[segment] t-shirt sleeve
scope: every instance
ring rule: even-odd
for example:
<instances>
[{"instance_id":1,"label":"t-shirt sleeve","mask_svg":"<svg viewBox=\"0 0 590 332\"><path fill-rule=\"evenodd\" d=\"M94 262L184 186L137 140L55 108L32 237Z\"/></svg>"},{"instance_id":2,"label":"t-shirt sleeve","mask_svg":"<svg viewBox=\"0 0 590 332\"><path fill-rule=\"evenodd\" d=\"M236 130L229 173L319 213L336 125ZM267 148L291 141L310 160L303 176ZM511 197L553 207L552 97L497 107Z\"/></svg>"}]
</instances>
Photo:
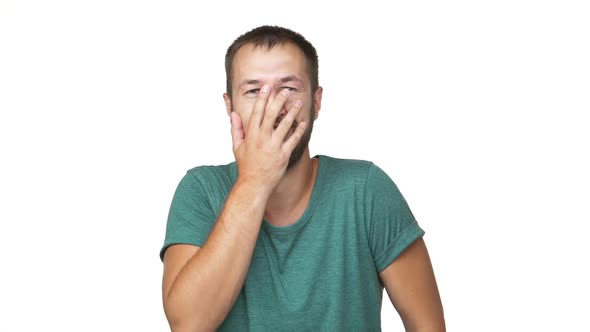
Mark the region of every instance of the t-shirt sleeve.
<instances>
[{"instance_id":1,"label":"t-shirt sleeve","mask_svg":"<svg viewBox=\"0 0 590 332\"><path fill-rule=\"evenodd\" d=\"M405 249L417 239L424 235L424 231L419 226L406 201L396 185L388 175L375 164L371 164L368 173L365 191L366 207L366 219L368 223L368 238L369 244L377 271L380 273L394 261Z\"/></svg>"},{"instance_id":2,"label":"t-shirt sleeve","mask_svg":"<svg viewBox=\"0 0 590 332\"><path fill-rule=\"evenodd\" d=\"M174 244L189 244L202 247L210 233L216 220L216 216L207 197L206 191L200 173L194 172L187 172L178 185L172 200L168 216L164 244L160 251L160 259L163 260L164 253L167 248Z\"/></svg>"}]
</instances>

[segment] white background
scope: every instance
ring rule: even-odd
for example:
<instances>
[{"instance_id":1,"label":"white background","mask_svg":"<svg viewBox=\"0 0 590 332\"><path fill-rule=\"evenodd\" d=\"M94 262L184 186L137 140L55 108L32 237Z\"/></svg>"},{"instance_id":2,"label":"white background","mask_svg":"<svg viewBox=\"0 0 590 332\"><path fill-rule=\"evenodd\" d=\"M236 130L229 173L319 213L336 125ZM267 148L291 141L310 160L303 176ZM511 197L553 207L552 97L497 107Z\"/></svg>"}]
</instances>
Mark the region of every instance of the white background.
<instances>
[{"instance_id":1,"label":"white background","mask_svg":"<svg viewBox=\"0 0 590 332\"><path fill-rule=\"evenodd\" d=\"M224 164L232 161L230 129L222 98L225 86L223 59L226 48L240 34L261 24L279 24L300 32L317 47L320 58L320 82L324 89L323 106L310 144L311 154L371 160L383 168L398 185L424 230L443 301L449 331L589 331L587 314L590 295L588 261L589 188L590 34L590 13L584 1L421 1L388 3L241 1L235 3L184 1L0 1L0 258L1 331L167 331L160 296L162 264L158 257L171 198L179 180L189 168L204 164ZM383 331L400 331L404 328L384 292Z\"/></svg>"}]
</instances>

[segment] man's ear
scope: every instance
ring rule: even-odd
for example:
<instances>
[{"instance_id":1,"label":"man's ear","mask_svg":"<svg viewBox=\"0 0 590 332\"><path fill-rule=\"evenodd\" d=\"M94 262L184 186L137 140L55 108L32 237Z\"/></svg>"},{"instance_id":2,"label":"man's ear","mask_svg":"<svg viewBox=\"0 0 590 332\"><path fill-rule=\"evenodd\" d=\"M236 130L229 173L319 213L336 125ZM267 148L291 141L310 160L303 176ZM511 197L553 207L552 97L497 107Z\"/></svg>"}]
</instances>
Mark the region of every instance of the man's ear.
<instances>
[{"instance_id":1,"label":"man's ear","mask_svg":"<svg viewBox=\"0 0 590 332\"><path fill-rule=\"evenodd\" d=\"M314 120L318 118L318 114L321 108L321 104L322 98L323 89L322 87L318 87L315 92L313 98L314 105L315 109L315 113Z\"/></svg>"},{"instance_id":2,"label":"man's ear","mask_svg":"<svg viewBox=\"0 0 590 332\"><path fill-rule=\"evenodd\" d=\"M223 96L226 108L226 111L228 115L229 117L232 111L231 97L226 93L224 93Z\"/></svg>"}]
</instances>

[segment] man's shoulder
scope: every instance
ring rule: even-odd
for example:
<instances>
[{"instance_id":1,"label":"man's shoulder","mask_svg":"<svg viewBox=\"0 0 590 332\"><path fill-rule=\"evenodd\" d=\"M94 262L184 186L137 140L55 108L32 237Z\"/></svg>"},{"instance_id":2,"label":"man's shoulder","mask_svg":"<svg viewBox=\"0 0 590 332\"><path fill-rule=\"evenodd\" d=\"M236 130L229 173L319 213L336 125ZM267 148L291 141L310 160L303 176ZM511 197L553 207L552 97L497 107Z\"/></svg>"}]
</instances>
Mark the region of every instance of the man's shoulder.
<instances>
[{"instance_id":1,"label":"man's shoulder","mask_svg":"<svg viewBox=\"0 0 590 332\"><path fill-rule=\"evenodd\" d=\"M367 178L369 171L374 165L374 163L368 160L359 159L341 158L321 155L320 158L326 161L327 167L327 174L334 179L343 180L352 180L356 182L364 182Z\"/></svg>"},{"instance_id":2,"label":"man's shoulder","mask_svg":"<svg viewBox=\"0 0 590 332\"><path fill-rule=\"evenodd\" d=\"M189 175L198 179L207 181L216 179L219 180L230 180L235 179L237 174L236 169L236 165L235 161L225 164L208 164L195 166L191 168L187 171L187 175Z\"/></svg>"},{"instance_id":3,"label":"man's shoulder","mask_svg":"<svg viewBox=\"0 0 590 332\"><path fill-rule=\"evenodd\" d=\"M377 164L372 161L360 159L349 159L321 155L326 162L327 166L324 174L327 174L327 178L337 181L352 182L356 184L371 185L390 185L393 181L386 171Z\"/></svg>"},{"instance_id":4,"label":"man's shoulder","mask_svg":"<svg viewBox=\"0 0 590 332\"><path fill-rule=\"evenodd\" d=\"M367 160L359 159L341 158L330 156L320 155L320 157L328 161L331 171L335 172L362 173L366 174L369 168L373 166L373 162Z\"/></svg>"}]
</instances>

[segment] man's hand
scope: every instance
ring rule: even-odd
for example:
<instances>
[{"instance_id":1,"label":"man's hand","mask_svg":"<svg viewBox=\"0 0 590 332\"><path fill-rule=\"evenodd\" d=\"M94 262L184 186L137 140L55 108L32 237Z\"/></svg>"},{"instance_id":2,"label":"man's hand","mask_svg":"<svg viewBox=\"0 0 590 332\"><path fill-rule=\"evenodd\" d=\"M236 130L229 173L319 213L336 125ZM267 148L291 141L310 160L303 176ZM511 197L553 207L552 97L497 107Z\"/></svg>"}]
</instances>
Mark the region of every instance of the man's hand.
<instances>
[{"instance_id":1,"label":"man's hand","mask_svg":"<svg viewBox=\"0 0 590 332\"><path fill-rule=\"evenodd\" d=\"M238 168L239 180L252 181L270 193L279 182L286 170L291 153L299 142L305 131L306 123L302 121L287 140L284 139L292 126L294 119L301 109L301 101L295 101L275 130L274 124L290 93L289 89L283 89L273 100L269 102L270 89L266 84L259 92L249 120L247 131L249 137L246 137L241 116L236 112L231 112L231 130L233 145L233 150Z\"/></svg>"}]
</instances>

